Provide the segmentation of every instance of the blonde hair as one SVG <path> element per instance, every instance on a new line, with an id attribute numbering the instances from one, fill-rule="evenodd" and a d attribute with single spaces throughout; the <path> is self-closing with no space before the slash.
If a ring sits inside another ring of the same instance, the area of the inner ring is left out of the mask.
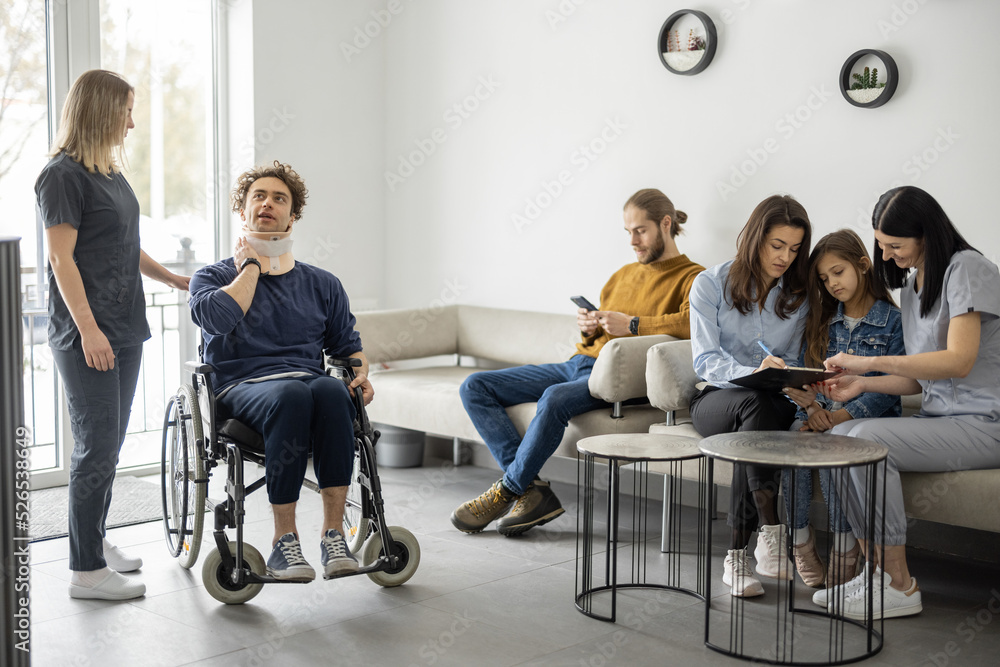
<path id="1" fill-rule="evenodd" d="M 118 171 L 124 162 L 123 145 L 127 115 L 128 96 L 135 90 L 121 75 L 105 70 L 89 70 L 81 75 L 74 83 L 67 96 L 63 107 L 59 129 L 49 155 L 55 156 L 62 152 L 85 167 L 91 173 L 100 173 L 107 176 Z"/>

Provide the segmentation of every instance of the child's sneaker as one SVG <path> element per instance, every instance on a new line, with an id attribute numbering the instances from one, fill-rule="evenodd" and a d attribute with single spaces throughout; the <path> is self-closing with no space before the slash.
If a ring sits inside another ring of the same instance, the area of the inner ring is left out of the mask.
<path id="1" fill-rule="evenodd" d="M 294 533 L 286 533 L 277 542 L 267 561 L 266 573 L 276 579 L 285 581 L 308 582 L 315 579 L 315 571 L 304 558 L 299 541 Z"/>
<path id="2" fill-rule="evenodd" d="M 343 536 L 335 529 L 328 529 L 321 540 L 321 560 L 324 570 L 324 578 L 330 578 L 334 576 L 350 572 L 356 572 L 359 568 L 359 563 L 350 551 Z"/>

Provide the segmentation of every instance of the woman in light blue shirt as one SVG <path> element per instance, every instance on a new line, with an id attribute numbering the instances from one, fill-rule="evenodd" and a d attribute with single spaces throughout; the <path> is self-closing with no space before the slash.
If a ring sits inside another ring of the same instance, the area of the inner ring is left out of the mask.
<path id="1" fill-rule="evenodd" d="M 693 425 L 704 436 L 737 431 L 787 430 L 794 420 L 797 406 L 781 393 L 736 387 L 729 381 L 766 368 L 793 365 L 801 355 L 807 305 L 806 292 L 811 226 L 805 209 L 792 197 L 775 195 L 759 203 L 739 235 L 736 258 L 697 275 L 690 293 L 692 350 L 696 375 L 710 384 L 695 395 L 690 406 Z M 732 529 L 731 545 L 725 561 L 723 581 L 737 597 L 763 595 L 763 588 L 745 554 L 752 533 L 760 527 L 760 534 L 754 554 L 760 575 L 790 580 L 794 571 L 787 557 L 785 530 L 778 522 L 776 497 L 780 484 L 780 468 L 735 464 L 728 522 Z"/>
<path id="2" fill-rule="evenodd" d="M 922 394 L 921 412 L 913 417 L 870 419 L 847 422 L 834 428 L 833 432 L 877 441 L 890 448 L 885 479 L 885 532 L 875 537 L 885 578 L 876 577 L 875 582 L 883 587 L 884 595 L 874 594 L 875 616 L 886 618 L 916 614 L 922 610 L 920 589 L 908 570 L 905 553 L 906 521 L 899 471 L 933 472 L 1000 467 L 1000 299 L 1000 274 L 996 265 L 968 244 L 933 197 L 919 188 L 907 186 L 885 192 L 872 213 L 875 239 L 874 270 L 881 273 L 889 286 L 900 290 L 905 356 L 864 357 L 841 353 L 825 361 L 828 367 L 846 370 L 850 374 L 832 382 L 824 393 L 841 402 L 865 392 L 892 394 Z M 827 596 L 814 596 L 815 603 L 832 605 L 849 618 L 864 619 L 866 578 L 864 573 Z M 868 497 L 864 479 L 853 471 L 847 501 L 848 518 L 855 529 L 862 525 L 865 509 L 881 513 L 881 501 Z M 887 374 L 879 377 L 859 377 L 873 371 Z"/>

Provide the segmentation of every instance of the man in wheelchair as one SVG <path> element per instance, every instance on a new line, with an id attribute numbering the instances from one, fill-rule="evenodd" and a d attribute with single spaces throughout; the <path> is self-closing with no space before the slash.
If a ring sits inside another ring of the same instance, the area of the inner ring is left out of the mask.
<path id="1" fill-rule="evenodd" d="M 275 161 L 273 166 L 258 167 L 241 174 L 232 193 L 232 208 L 245 223 L 232 257 L 198 270 L 191 280 L 189 301 L 193 320 L 203 331 L 203 361 L 214 367 L 219 417 L 235 418 L 262 434 L 264 440 L 266 486 L 274 517 L 273 551 L 267 561 L 267 574 L 286 581 L 311 581 L 316 574 L 303 555 L 294 514 L 310 453 L 322 498 L 324 518 L 320 541 L 320 560 L 326 577 L 358 570 L 358 563 L 340 532 L 354 460 L 354 420 L 356 411 L 350 393 L 360 386 L 366 406 L 375 395 L 368 378 L 368 366 L 344 289 L 335 275 L 309 264 L 296 263 L 292 254 L 292 225 L 300 219 L 308 192 L 302 179 L 290 166 Z M 362 363 L 350 385 L 323 372 L 323 354 L 340 358 L 359 358 Z"/>

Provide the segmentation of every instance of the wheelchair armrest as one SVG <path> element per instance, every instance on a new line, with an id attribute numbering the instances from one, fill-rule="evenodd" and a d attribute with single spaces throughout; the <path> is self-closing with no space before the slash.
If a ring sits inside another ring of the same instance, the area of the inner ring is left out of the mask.
<path id="1" fill-rule="evenodd" d="M 337 358 L 327 357 L 326 360 L 329 365 L 346 368 L 349 367 L 361 367 L 362 363 L 361 359 L 353 357 L 349 358 Z"/>
<path id="2" fill-rule="evenodd" d="M 214 372 L 214 366 L 197 361 L 189 361 L 184 364 L 185 369 L 189 372 L 194 374 L 205 375 L 210 374 Z"/>

